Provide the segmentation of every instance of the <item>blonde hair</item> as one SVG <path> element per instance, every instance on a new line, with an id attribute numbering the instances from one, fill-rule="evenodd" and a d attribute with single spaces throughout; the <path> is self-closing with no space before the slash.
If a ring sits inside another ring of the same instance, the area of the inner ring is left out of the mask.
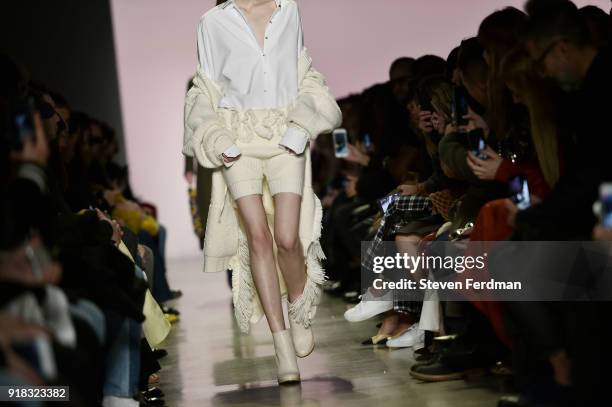
<path id="1" fill-rule="evenodd" d="M 535 75 L 529 56 L 524 48 L 519 47 L 512 50 L 505 55 L 500 64 L 500 76 L 509 86 L 516 91 L 529 112 L 531 136 L 541 171 L 548 185 L 552 188 L 558 180 L 560 175 L 559 160 L 558 129 L 555 116 L 555 108 L 543 81 Z"/>

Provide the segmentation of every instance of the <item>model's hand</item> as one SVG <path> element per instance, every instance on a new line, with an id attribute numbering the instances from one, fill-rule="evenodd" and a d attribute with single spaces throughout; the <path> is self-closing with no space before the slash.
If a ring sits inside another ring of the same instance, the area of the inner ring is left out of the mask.
<path id="1" fill-rule="evenodd" d="M 226 156 L 223 152 L 222 156 L 225 163 L 230 163 L 239 159 L 241 155 L 241 154 L 235 157 L 230 157 Z"/>
<path id="2" fill-rule="evenodd" d="M 184 175 L 186 180 L 189 185 L 193 185 L 194 175 L 193 171 L 186 171 Z"/>

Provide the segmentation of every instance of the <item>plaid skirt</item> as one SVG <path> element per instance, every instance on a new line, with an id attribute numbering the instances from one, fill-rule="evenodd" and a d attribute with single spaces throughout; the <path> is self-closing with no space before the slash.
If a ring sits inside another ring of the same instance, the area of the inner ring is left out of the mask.
<path id="1" fill-rule="evenodd" d="M 361 266 L 366 275 L 371 275 L 375 256 L 385 256 L 385 251 L 384 242 L 393 240 L 398 231 L 413 222 L 432 217 L 433 216 L 431 199 L 427 196 L 415 195 L 399 195 L 389 206 L 372 241 L 366 250 Z M 422 301 L 415 301 L 410 292 L 394 290 L 394 310 L 401 313 L 419 314 L 422 306 Z"/>

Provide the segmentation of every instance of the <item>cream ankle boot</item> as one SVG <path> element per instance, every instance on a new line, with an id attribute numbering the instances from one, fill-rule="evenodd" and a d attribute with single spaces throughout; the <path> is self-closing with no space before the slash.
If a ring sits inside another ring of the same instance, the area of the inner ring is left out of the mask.
<path id="1" fill-rule="evenodd" d="M 291 334 L 295 350 L 296 355 L 301 358 L 308 356 L 314 349 L 315 345 L 314 341 L 314 337 L 311 324 L 307 327 L 300 323 L 299 323 L 289 316 Z"/>
<path id="2" fill-rule="evenodd" d="M 276 353 L 275 357 L 278 371 L 278 380 L 279 384 L 291 382 L 300 382 L 300 376 L 294 347 L 291 335 L 288 329 L 283 331 L 273 332 L 272 334 Z"/>

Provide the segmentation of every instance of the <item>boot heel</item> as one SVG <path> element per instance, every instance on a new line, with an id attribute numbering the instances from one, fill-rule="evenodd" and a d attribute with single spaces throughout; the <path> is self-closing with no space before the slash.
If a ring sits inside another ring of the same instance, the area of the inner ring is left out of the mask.
<path id="1" fill-rule="evenodd" d="M 277 375 L 279 384 L 300 382 L 300 376 L 294 347 L 290 331 L 288 330 L 281 331 L 272 333 L 276 353 L 275 358 L 278 370 Z"/>

